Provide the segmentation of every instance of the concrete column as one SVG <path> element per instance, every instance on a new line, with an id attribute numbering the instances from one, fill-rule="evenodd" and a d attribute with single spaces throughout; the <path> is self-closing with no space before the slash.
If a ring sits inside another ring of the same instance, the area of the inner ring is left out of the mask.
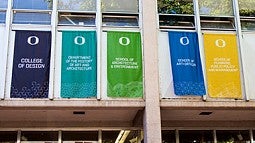
<path id="1" fill-rule="evenodd" d="M 157 19 L 157 1 L 155 0 L 142 0 L 142 28 L 143 28 L 142 32 L 144 55 L 144 65 L 145 87 L 145 99 L 146 104 L 145 109 L 143 122 L 144 130 L 144 139 L 145 143 L 161 143 L 161 122 L 160 113 L 159 90 L 159 85 L 158 80 L 159 82 L 158 67 L 158 42 Z"/>

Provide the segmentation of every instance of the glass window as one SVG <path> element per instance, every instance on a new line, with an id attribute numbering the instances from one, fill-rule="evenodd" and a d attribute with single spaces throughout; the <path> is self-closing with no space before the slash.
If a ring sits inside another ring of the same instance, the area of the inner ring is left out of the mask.
<path id="1" fill-rule="evenodd" d="M 51 15 L 48 13 L 41 13 L 25 12 L 15 12 L 13 18 L 13 23 L 16 24 L 40 24 L 47 25 L 51 24 Z"/>
<path id="2" fill-rule="evenodd" d="M 61 10 L 68 10 L 83 11 L 96 11 L 96 0 L 58 0 L 58 9 Z"/>
<path id="3" fill-rule="evenodd" d="M 13 3 L 13 8 L 16 9 L 33 9 L 44 10 L 48 10 L 52 9 L 52 1 L 54 0 L 14 0 Z"/>
<path id="4" fill-rule="evenodd" d="M 57 141 L 53 143 L 57 143 L 58 139 L 58 132 L 56 131 L 22 131 L 21 134 L 21 141 L 48 141 L 52 143 L 53 141 Z"/>
<path id="5" fill-rule="evenodd" d="M 241 29 L 245 31 L 246 30 L 250 30 L 248 31 L 252 30 L 255 30 L 255 18 L 248 19 L 247 17 L 247 19 L 243 18 L 241 20 Z"/>
<path id="6" fill-rule="evenodd" d="M 0 23 L 5 23 L 6 13 L 7 12 L 1 12 L 0 10 Z"/>
<path id="7" fill-rule="evenodd" d="M 212 143 L 214 141 L 213 136 L 213 131 L 207 130 L 180 130 L 179 133 L 179 137 L 180 143 Z"/>
<path id="8" fill-rule="evenodd" d="M 8 2 L 8 0 L 0 0 L 0 8 L 7 8 Z"/>
<path id="9" fill-rule="evenodd" d="M 85 16 L 83 12 L 83 14 L 77 13 L 68 13 L 62 12 L 60 13 L 59 14 L 59 25 L 72 25 L 89 26 L 95 26 L 95 18 L 96 18 L 95 14 L 86 14 Z"/>
<path id="10" fill-rule="evenodd" d="M 15 131 L 0 131 L 0 143 L 15 143 L 17 140 L 17 132 Z"/>
<path id="11" fill-rule="evenodd" d="M 138 13 L 138 0 L 102 0 L 102 11 L 105 12 L 116 12 L 133 13 Z"/>
<path id="12" fill-rule="evenodd" d="M 104 15 L 103 18 L 103 26 L 107 26 L 122 27 L 138 27 L 138 17 L 136 16 L 131 16 L 115 15 Z"/>
<path id="13" fill-rule="evenodd" d="M 239 0 L 239 10 L 240 16 L 248 16 L 255 17 L 255 1 L 253 0 Z"/>
<path id="14" fill-rule="evenodd" d="M 87 141 L 98 141 L 98 131 L 63 131 L 62 134 L 62 139 L 64 142 L 62 143 L 65 143 L 65 141 L 84 141 L 82 142 Z"/>
<path id="15" fill-rule="evenodd" d="M 219 16 L 231 16 L 235 15 L 233 13 L 233 7 L 232 0 L 199 0 L 199 10 L 201 15 Z"/>
<path id="16" fill-rule="evenodd" d="M 169 0 L 171 1 L 167 0 L 158 0 L 158 13 L 167 14 L 194 14 L 193 5 L 193 1 L 191 0 Z"/>
<path id="17" fill-rule="evenodd" d="M 176 143 L 175 132 L 174 130 L 163 130 L 162 133 L 162 143 Z"/>
<path id="18" fill-rule="evenodd" d="M 216 131 L 217 141 L 219 143 L 227 143 L 231 142 L 236 143 L 250 143 L 250 139 L 249 132 L 248 130 L 240 130 L 242 131 L 234 130 L 218 130 Z"/>
<path id="19" fill-rule="evenodd" d="M 159 22 L 160 28 L 178 28 L 193 29 L 195 28 L 194 23 L 194 16 L 190 16 L 186 15 L 188 16 L 171 15 L 159 15 Z"/>
<path id="20" fill-rule="evenodd" d="M 102 131 L 102 143 L 117 143 L 115 142 L 120 143 L 141 143 L 143 140 L 142 133 L 141 135 L 142 132 L 138 130 L 122 130 L 118 131 Z"/>

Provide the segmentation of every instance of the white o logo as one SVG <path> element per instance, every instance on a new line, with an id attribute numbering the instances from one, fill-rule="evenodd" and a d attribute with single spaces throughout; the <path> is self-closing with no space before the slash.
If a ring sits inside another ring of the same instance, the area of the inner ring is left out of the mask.
<path id="1" fill-rule="evenodd" d="M 220 48 L 224 48 L 226 45 L 226 41 L 223 40 L 223 39 L 219 39 L 215 41 L 215 45 Z"/>
<path id="2" fill-rule="evenodd" d="M 130 39 L 127 37 L 123 37 L 119 38 L 119 43 L 124 46 L 126 46 L 130 44 Z M 125 39 L 125 40 L 124 41 L 124 39 Z"/>
<path id="3" fill-rule="evenodd" d="M 184 46 L 189 44 L 189 40 L 188 37 L 182 37 L 180 38 L 180 42 L 183 46 L 184 44 Z"/>
<path id="4" fill-rule="evenodd" d="M 39 38 L 35 36 L 30 36 L 30 38 L 29 36 L 27 40 L 28 44 L 33 45 L 37 45 L 39 42 Z"/>
<path id="5" fill-rule="evenodd" d="M 82 45 L 85 44 L 85 38 L 81 36 L 76 36 L 74 40 L 74 43 L 78 45 Z"/>

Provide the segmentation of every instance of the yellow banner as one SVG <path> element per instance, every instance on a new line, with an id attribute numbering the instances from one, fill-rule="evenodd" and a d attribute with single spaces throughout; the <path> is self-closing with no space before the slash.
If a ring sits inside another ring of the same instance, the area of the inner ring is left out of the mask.
<path id="1" fill-rule="evenodd" d="M 241 90 L 239 65 L 237 45 L 236 36 L 235 34 L 218 34 L 204 33 L 204 44 L 206 63 L 207 83 L 209 96 L 213 98 L 231 98 L 238 99 L 242 98 Z"/>

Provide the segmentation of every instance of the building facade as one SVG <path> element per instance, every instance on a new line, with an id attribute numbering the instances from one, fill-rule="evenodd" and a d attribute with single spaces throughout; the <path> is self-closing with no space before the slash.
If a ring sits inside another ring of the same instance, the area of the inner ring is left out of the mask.
<path id="1" fill-rule="evenodd" d="M 255 65 L 253 61 L 255 38 L 255 2 L 251 0 L 225 0 L 221 1 L 197 0 L 104 0 L 0 0 L 0 37 L 1 41 L 0 72 L 0 143 L 143 143 L 194 143 L 198 142 L 217 143 L 243 143 L 254 142 L 255 128 L 255 101 L 254 74 Z"/>

